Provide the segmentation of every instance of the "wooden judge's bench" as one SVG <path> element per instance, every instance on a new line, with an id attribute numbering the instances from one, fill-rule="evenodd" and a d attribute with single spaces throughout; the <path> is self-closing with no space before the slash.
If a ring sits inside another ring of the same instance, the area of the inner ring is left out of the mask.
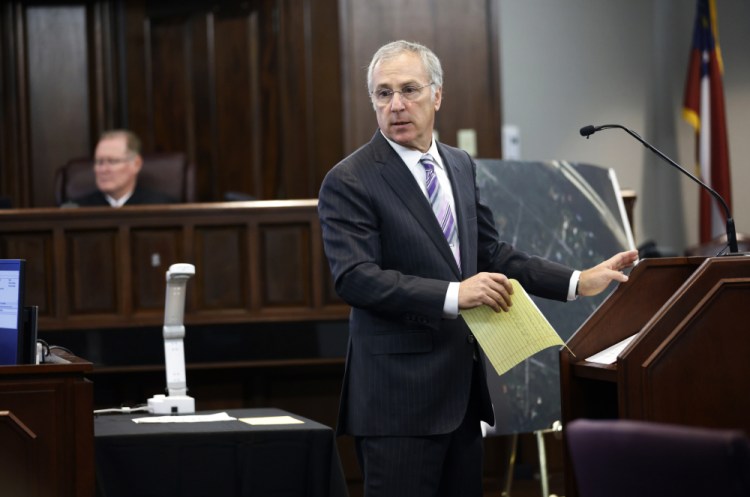
<path id="1" fill-rule="evenodd" d="M 187 324 L 346 319 L 347 309 L 335 295 L 327 275 L 327 264 L 323 252 L 316 207 L 317 200 L 263 201 L 128 207 L 123 209 L 101 208 L 27 209 L 0 211 L 0 258 L 18 257 L 27 259 L 27 304 L 39 305 L 39 327 L 43 331 L 160 325 L 163 321 L 165 272 L 172 263 L 185 262 L 196 265 L 196 277 L 189 282 L 185 319 Z"/>

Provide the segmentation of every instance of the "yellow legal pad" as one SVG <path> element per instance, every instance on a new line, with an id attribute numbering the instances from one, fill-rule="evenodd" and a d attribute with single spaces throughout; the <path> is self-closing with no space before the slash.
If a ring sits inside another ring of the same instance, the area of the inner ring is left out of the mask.
<path id="1" fill-rule="evenodd" d="M 512 296 L 512 305 L 509 311 L 496 313 L 490 307 L 483 305 L 476 308 L 460 311 L 462 316 L 481 346 L 497 373 L 501 375 L 524 360 L 545 349 L 554 346 L 564 346 L 563 341 L 517 280 L 511 279 L 514 292 Z"/>

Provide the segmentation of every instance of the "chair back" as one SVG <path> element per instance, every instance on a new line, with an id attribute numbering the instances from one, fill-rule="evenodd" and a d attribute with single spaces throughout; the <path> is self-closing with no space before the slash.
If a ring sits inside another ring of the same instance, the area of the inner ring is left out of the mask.
<path id="1" fill-rule="evenodd" d="M 684 497 L 699 496 L 750 497 L 750 440 L 740 431 L 710 429 L 630 420 L 591 420 L 579 419 L 569 423 L 564 432 L 580 497 Z"/>
<path id="2" fill-rule="evenodd" d="M 142 154 L 143 166 L 138 176 L 138 183 L 148 189 L 166 194 L 179 202 L 195 202 L 195 169 L 193 164 L 188 161 L 184 153 L 157 153 L 155 154 Z M 92 158 L 77 158 L 70 161 L 56 170 L 54 184 L 56 201 L 58 206 L 92 192 L 96 189 Z"/>

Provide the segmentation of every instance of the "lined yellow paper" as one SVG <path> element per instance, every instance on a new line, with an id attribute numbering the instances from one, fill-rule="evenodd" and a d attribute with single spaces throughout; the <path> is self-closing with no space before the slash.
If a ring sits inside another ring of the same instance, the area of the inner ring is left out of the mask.
<path id="1" fill-rule="evenodd" d="M 513 286 L 512 305 L 509 311 L 496 313 L 489 307 L 484 305 L 476 308 L 461 311 L 461 315 L 478 341 L 489 360 L 500 376 L 519 363 L 538 352 L 550 347 L 564 345 L 563 341 L 522 287 L 518 280 L 510 279 Z"/>

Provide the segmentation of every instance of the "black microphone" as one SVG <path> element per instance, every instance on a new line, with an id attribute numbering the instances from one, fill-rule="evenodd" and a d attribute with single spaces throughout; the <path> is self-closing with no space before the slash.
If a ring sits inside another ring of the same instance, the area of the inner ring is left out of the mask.
<path id="1" fill-rule="evenodd" d="M 580 134 L 588 139 L 593 134 L 598 131 L 603 130 L 617 128 L 621 129 L 625 131 L 661 158 L 680 171 L 709 192 L 722 206 L 726 215 L 726 234 L 730 253 L 738 253 L 738 249 L 736 233 L 734 221 L 731 215 L 730 210 L 725 201 L 716 191 L 707 185 L 691 173 L 661 152 L 643 139 L 636 133 L 628 128 L 618 124 L 606 124 L 599 126 L 588 125 L 580 128 Z"/>
<path id="2" fill-rule="evenodd" d="M 580 129 L 580 134 L 585 137 L 587 138 L 598 130 L 597 128 L 592 125 L 588 125 L 583 127 Z"/>

